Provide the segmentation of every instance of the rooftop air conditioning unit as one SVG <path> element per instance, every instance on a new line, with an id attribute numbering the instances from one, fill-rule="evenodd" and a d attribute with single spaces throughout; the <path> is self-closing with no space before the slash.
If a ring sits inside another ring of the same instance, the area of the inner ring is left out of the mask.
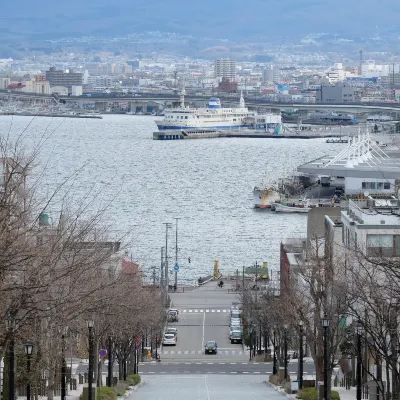
<path id="1" fill-rule="evenodd" d="M 380 222 L 381 224 L 385 224 L 385 220 L 381 220 Z"/>

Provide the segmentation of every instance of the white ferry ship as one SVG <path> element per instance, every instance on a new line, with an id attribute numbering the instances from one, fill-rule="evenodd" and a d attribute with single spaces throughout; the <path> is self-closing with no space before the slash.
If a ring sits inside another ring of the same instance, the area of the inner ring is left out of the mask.
<path id="1" fill-rule="evenodd" d="M 211 97 L 207 108 L 195 108 L 185 107 L 184 100 L 185 91 L 181 91 L 181 103 L 179 108 L 169 109 L 165 110 L 164 120 L 155 121 L 160 131 L 166 130 L 197 129 L 233 129 L 248 128 L 270 130 L 274 130 L 281 122 L 281 116 L 278 114 L 267 114 L 259 115 L 255 112 L 249 111 L 245 104 L 242 93 L 241 95 L 239 107 L 235 108 L 222 108 L 220 99 L 215 97 Z"/>

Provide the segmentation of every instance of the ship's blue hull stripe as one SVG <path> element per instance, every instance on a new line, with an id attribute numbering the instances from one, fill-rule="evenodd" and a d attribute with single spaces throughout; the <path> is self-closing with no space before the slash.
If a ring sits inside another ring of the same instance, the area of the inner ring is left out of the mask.
<path id="1" fill-rule="evenodd" d="M 220 130 L 227 129 L 233 130 L 243 128 L 251 128 L 247 125 L 243 125 L 237 126 L 238 125 L 232 126 L 212 126 L 204 127 L 176 126 L 171 126 L 157 125 L 158 129 L 161 130 L 201 130 L 216 129 Z M 265 124 L 264 126 L 260 126 L 259 130 L 260 129 L 265 129 Z"/>

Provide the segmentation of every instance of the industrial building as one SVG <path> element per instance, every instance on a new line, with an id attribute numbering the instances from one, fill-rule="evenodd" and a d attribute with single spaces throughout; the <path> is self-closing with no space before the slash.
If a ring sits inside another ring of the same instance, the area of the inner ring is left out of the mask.
<path id="1" fill-rule="evenodd" d="M 331 104 L 354 103 L 360 101 L 359 95 L 360 89 L 356 88 L 345 83 L 338 83 L 335 85 L 321 85 L 316 91 L 316 102 L 319 103 L 333 103 Z"/>

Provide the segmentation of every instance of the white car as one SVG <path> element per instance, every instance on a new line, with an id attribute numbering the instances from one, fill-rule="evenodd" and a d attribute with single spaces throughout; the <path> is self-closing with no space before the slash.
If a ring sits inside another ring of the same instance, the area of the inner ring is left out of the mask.
<path id="1" fill-rule="evenodd" d="M 165 333 L 163 339 L 162 344 L 165 345 L 172 345 L 176 346 L 177 338 L 175 334 L 169 333 Z"/>

